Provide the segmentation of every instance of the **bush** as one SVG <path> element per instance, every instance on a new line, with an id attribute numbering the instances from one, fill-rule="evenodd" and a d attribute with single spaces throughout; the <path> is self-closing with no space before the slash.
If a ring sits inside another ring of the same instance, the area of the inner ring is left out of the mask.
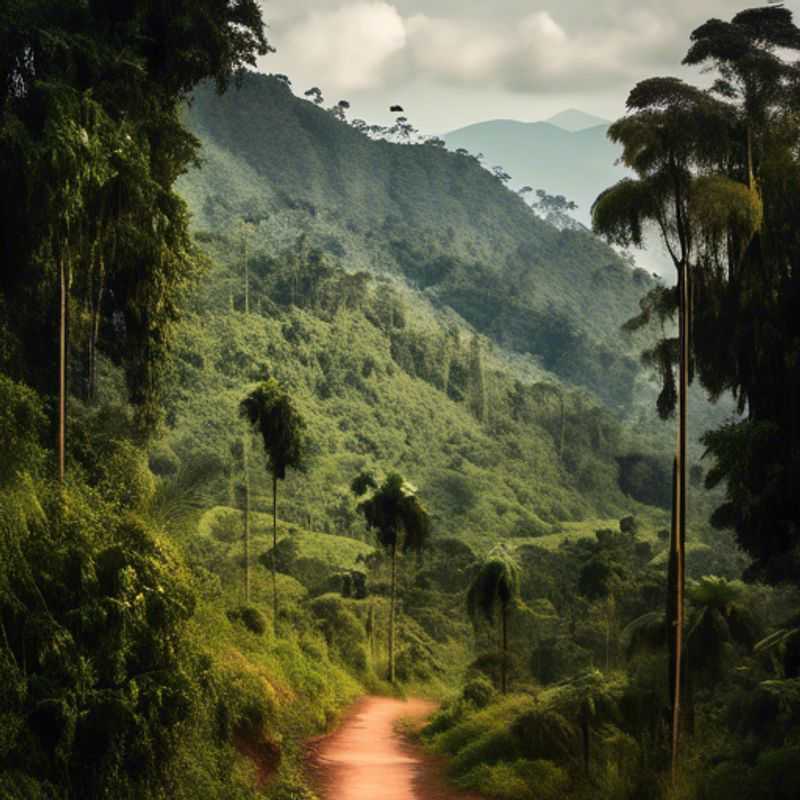
<path id="1" fill-rule="evenodd" d="M 14 731 L 13 739 L 5 737 L 3 762 L 21 772 L 19 787 L 28 779 L 70 788 L 63 797 L 148 797 L 155 787 L 165 785 L 181 743 L 181 731 L 202 708 L 204 667 L 188 645 L 184 626 L 193 613 L 194 603 L 182 565 L 166 544 L 139 518 L 121 513 L 89 489 L 31 486 L 0 495 L 0 550 L 12 547 L 13 559 L 0 552 L 0 608 L 8 657 L 0 660 L 4 733 Z"/>
<path id="2" fill-rule="evenodd" d="M 148 461 L 150 469 L 154 474 L 160 477 L 167 477 L 175 475 L 179 471 L 180 465 L 180 460 L 171 447 L 163 443 L 158 445 L 150 452 Z"/>
<path id="3" fill-rule="evenodd" d="M 116 440 L 111 446 L 110 451 L 102 463 L 98 488 L 108 501 L 127 509 L 138 509 L 143 507 L 155 494 L 155 483 L 154 478 L 148 467 L 145 455 L 131 443 L 125 440 Z"/>
<path id="4" fill-rule="evenodd" d="M 345 601 L 338 595 L 324 595 L 315 599 L 311 604 L 311 610 L 323 634 L 329 650 L 339 656 L 343 662 L 358 672 L 366 671 L 368 664 L 366 645 L 366 630 L 358 618 L 346 605 Z"/>
<path id="5" fill-rule="evenodd" d="M 45 416 L 40 398 L 33 390 L 0 374 L 0 455 L 0 486 L 9 483 L 21 469 L 33 474 L 39 473 L 44 464 L 45 453 L 40 444 L 40 436 L 45 424 Z"/>
<path id="6" fill-rule="evenodd" d="M 263 635 L 266 630 L 266 622 L 264 616 L 258 609 L 247 606 L 242 606 L 240 608 L 228 611 L 226 615 L 231 622 L 239 622 L 248 630 L 257 635 Z"/>
<path id="7" fill-rule="evenodd" d="M 472 704 L 475 708 L 480 709 L 484 708 L 490 704 L 496 696 L 496 691 L 492 683 L 485 677 L 480 676 L 472 679 L 465 685 L 462 691 L 462 696 L 463 700 Z"/>
<path id="8" fill-rule="evenodd" d="M 738 762 L 726 761 L 713 768 L 706 777 L 700 791 L 700 800 L 743 800 L 755 796 L 750 792 L 751 780 L 750 769 L 744 764 Z"/>
<path id="9" fill-rule="evenodd" d="M 620 519 L 619 526 L 622 533 L 633 536 L 638 532 L 639 528 L 637 520 L 633 515 L 629 515 Z"/>

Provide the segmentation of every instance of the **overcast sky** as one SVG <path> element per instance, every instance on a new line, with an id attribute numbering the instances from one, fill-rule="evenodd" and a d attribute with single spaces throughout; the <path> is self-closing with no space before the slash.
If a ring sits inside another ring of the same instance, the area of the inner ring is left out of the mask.
<path id="1" fill-rule="evenodd" d="M 261 60 L 262 71 L 289 74 L 299 95 L 314 84 L 321 87 L 327 101 L 350 100 L 354 115 L 375 123 L 389 120 L 388 105 L 402 103 L 411 121 L 427 133 L 443 133 L 472 122 L 498 118 L 537 121 L 572 106 L 613 120 L 623 112 L 627 92 L 638 79 L 658 74 L 692 75 L 679 67 L 691 30 L 712 16 L 727 18 L 751 4 L 730 0 L 557 0 L 271 0 L 262 3 L 272 43 L 279 51 Z M 786 3 L 799 16 L 800 0 Z"/>

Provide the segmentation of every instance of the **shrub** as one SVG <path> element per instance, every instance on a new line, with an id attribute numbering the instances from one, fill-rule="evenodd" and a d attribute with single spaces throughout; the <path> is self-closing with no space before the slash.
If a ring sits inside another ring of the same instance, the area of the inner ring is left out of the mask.
<path id="1" fill-rule="evenodd" d="M 150 452 L 148 461 L 150 469 L 154 474 L 160 477 L 167 477 L 175 475 L 178 471 L 180 467 L 180 460 L 171 447 L 163 443 L 158 445 Z"/>
<path id="2" fill-rule="evenodd" d="M 247 606 L 242 606 L 240 608 L 228 611 L 227 616 L 231 622 L 239 622 L 249 631 L 257 635 L 263 635 L 266 630 L 266 622 L 264 616 L 258 609 Z"/>
<path id="3" fill-rule="evenodd" d="M 0 464 L 0 486 L 10 482 L 19 470 L 24 468 L 27 472 L 37 474 L 44 464 L 44 451 L 40 444 L 40 435 L 46 423 L 41 401 L 34 391 L 0 374 Z"/>
<path id="4" fill-rule="evenodd" d="M 706 777 L 700 792 L 700 800 L 736 800 L 752 797 L 749 787 L 751 783 L 750 769 L 744 764 L 738 762 L 726 761 L 713 768 Z"/>
<path id="5" fill-rule="evenodd" d="M 638 532 L 639 528 L 637 520 L 633 515 L 629 515 L 620 519 L 619 526 L 621 532 L 633 536 Z"/>
<path id="6" fill-rule="evenodd" d="M 311 604 L 311 610 L 323 634 L 329 650 L 338 655 L 344 663 L 359 672 L 364 672 L 367 668 L 368 663 L 366 649 L 366 630 L 354 613 L 346 605 L 345 601 L 338 595 L 324 595 L 315 599 Z"/>
<path id="7" fill-rule="evenodd" d="M 484 708 L 490 704 L 496 696 L 496 692 L 492 683 L 486 678 L 482 676 L 478 676 L 469 681 L 464 687 L 462 691 L 462 698 L 467 702 L 471 703 L 475 708 L 480 709 Z"/>

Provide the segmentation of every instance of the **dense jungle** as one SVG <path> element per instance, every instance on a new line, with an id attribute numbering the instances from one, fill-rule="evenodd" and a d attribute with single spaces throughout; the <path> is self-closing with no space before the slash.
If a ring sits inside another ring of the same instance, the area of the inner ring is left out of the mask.
<path id="1" fill-rule="evenodd" d="M 359 119 L 355 101 L 331 100 L 269 67 L 276 55 L 269 8 L 254 0 L 1 0 L 0 19 L 0 800 L 798 800 L 800 787 L 800 35 L 790 8 L 777 3 L 707 19 L 697 6 L 671 77 L 644 77 L 627 88 L 626 112 L 605 128 L 585 174 L 613 176 L 581 213 L 559 185 L 525 184 L 454 136 L 422 134 L 403 107 L 393 103 L 388 125 Z M 597 118 L 585 117 L 592 137 L 536 129 L 572 152 L 596 140 Z M 496 124 L 482 141 L 525 164 Z M 658 248 L 667 267 L 662 275 L 639 266 L 640 250 Z"/>

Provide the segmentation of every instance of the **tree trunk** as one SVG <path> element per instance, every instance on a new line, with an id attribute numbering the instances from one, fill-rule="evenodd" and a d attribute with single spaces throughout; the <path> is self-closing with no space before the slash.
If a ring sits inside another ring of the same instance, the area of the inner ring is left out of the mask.
<path id="1" fill-rule="evenodd" d="M 581 705 L 580 724 L 584 765 L 584 770 L 588 776 L 590 769 L 590 743 L 590 718 L 588 706 L 588 701 L 584 700 Z"/>
<path id="2" fill-rule="evenodd" d="M 88 353 L 88 375 L 87 398 L 91 403 L 96 399 L 97 385 L 97 348 L 99 339 L 101 316 L 101 312 L 105 289 L 105 260 L 101 254 L 98 265 L 98 285 L 96 295 L 92 300 Z"/>
<path id="3" fill-rule="evenodd" d="M 66 428 L 66 382 L 67 322 L 67 271 L 63 253 L 59 249 L 58 258 L 59 312 L 59 359 L 58 382 L 58 428 L 57 445 L 58 477 L 59 483 L 63 484 L 65 477 L 65 450 Z"/>
<path id="4" fill-rule="evenodd" d="M 273 611 L 273 631 L 277 636 L 278 614 L 277 569 L 277 476 L 273 474 L 273 540 L 272 563 Z"/>
<path id="5" fill-rule="evenodd" d="M 680 734 L 684 612 L 686 512 L 686 460 L 689 346 L 688 293 L 688 271 L 685 259 L 680 266 L 678 285 L 679 295 L 679 421 L 674 476 L 673 519 L 671 535 L 670 570 L 670 593 L 673 597 L 670 619 L 672 624 L 671 639 L 672 719 L 671 723 L 672 777 L 674 783 L 677 778 Z"/>
<path id="6" fill-rule="evenodd" d="M 389 623 L 389 638 L 388 643 L 389 649 L 388 656 L 389 662 L 388 671 L 390 683 L 395 684 L 395 620 L 396 598 L 397 568 L 397 545 L 395 541 L 392 545 L 392 564 L 391 587 L 390 612 Z"/>
<path id="7" fill-rule="evenodd" d="M 249 474 L 248 451 L 246 437 L 243 443 L 243 462 L 244 482 L 243 511 L 244 533 L 244 590 L 245 604 L 249 606 L 250 600 L 250 487 Z"/>
<path id="8" fill-rule="evenodd" d="M 501 608 L 502 649 L 501 672 L 501 692 L 506 695 L 508 688 L 508 634 L 508 625 L 507 624 L 508 610 L 504 604 Z"/>
<path id="9" fill-rule="evenodd" d="M 249 314 L 250 309 L 249 296 L 249 273 L 248 268 L 247 245 L 246 236 L 243 233 L 243 254 L 244 292 L 244 297 L 245 313 Z"/>

